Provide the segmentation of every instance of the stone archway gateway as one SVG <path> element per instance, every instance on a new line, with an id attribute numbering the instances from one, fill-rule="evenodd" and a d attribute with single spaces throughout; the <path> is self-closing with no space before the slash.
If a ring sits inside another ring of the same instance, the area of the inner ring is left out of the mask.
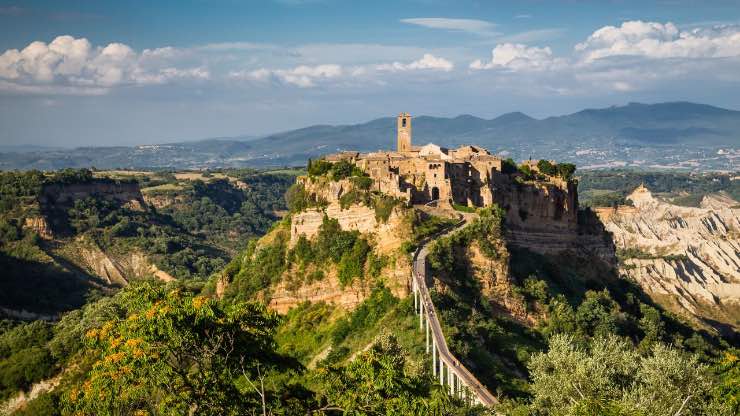
<path id="1" fill-rule="evenodd" d="M 431 193 L 431 197 L 432 201 L 438 200 L 439 198 L 439 188 L 435 186 L 435 187 L 432 188 Z"/>

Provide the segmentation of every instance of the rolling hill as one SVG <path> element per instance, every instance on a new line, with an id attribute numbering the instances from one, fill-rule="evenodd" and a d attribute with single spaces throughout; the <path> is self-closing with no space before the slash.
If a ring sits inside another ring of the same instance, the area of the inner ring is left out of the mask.
<path id="1" fill-rule="evenodd" d="M 508 113 L 489 120 L 465 114 L 452 118 L 420 116 L 414 118 L 413 130 L 415 144 L 433 142 L 445 146 L 456 146 L 462 144 L 478 144 L 498 153 L 520 159 L 531 157 L 545 157 L 576 162 L 581 166 L 635 166 L 683 168 L 705 170 L 736 170 L 740 139 L 740 112 L 707 105 L 684 102 L 653 104 L 633 103 L 601 109 L 588 109 L 567 115 L 536 119 L 519 112 Z M 307 158 L 348 149 L 367 151 L 390 148 L 395 140 L 395 120 L 391 116 L 353 125 L 316 125 L 259 138 L 218 138 L 199 141 L 129 147 L 91 147 L 71 149 L 0 153 L 0 169 L 56 169 L 66 167 L 132 168 L 158 167 L 197 168 L 232 166 L 275 166 L 304 164 Z"/>

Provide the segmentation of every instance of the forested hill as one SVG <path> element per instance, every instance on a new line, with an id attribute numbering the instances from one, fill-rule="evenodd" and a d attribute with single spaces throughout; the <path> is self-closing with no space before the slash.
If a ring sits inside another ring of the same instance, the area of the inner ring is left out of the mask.
<path id="1" fill-rule="evenodd" d="M 111 292 L 135 280 L 152 276 L 164 279 L 204 279 L 223 267 L 250 239 L 264 234 L 285 208 L 283 194 L 295 179 L 295 172 L 259 172 L 251 170 L 237 170 L 214 172 L 93 171 L 72 169 L 47 173 L 37 171 L 0 173 L 0 267 L 4 271 L 0 283 L 0 307 L 12 316 L 23 316 L 27 313 L 52 316 L 56 313 L 81 306 L 88 298 Z"/>

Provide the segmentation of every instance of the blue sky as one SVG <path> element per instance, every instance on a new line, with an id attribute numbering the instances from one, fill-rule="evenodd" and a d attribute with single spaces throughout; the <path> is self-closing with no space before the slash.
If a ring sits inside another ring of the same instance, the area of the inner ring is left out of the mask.
<path id="1" fill-rule="evenodd" d="M 661 1 L 461 1 L 441 0 L 391 1 L 290 0 L 272 1 L 0 1 L 0 145 L 36 144 L 61 146 L 141 144 L 224 136 L 257 135 L 315 124 L 355 123 L 404 111 L 419 114 L 450 116 L 467 113 L 489 118 L 515 110 L 539 117 L 563 114 L 585 108 L 624 104 L 630 101 L 655 102 L 686 99 L 740 110 L 740 1 L 665 0 Z"/>

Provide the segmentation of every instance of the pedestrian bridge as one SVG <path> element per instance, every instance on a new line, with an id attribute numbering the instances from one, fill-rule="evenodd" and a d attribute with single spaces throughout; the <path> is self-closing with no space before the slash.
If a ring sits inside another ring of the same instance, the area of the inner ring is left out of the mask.
<path id="1" fill-rule="evenodd" d="M 426 284 L 426 259 L 430 242 L 442 235 L 438 234 L 424 241 L 416 251 L 413 260 L 412 282 L 415 310 L 419 317 L 419 325 L 421 330 L 426 332 L 426 353 L 431 354 L 433 374 L 443 386 L 449 386 L 450 393 L 454 396 L 461 398 L 467 402 L 490 406 L 498 403 L 496 397 L 488 391 L 462 363 L 457 360 L 449 350 Z M 463 219 L 453 230 L 466 226 Z"/>

